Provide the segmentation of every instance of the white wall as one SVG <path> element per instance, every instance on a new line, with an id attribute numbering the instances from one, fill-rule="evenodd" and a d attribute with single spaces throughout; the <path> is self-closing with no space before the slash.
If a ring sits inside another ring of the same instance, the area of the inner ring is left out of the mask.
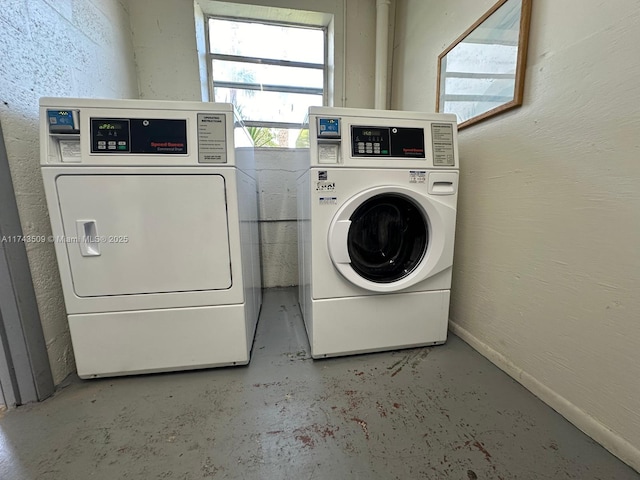
<path id="1" fill-rule="evenodd" d="M 117 0 L 13 0 L 2 3 L 0 11 L 0 115 L 24 235 L 51 235 L 39 166 L 38 100 L 42 96 L 137 97 L 137 88 L 132 52 L 127 4 Z M 75 368 L 54 250 L 51 244 L 29 243 L 27 251 L 54 380 L 57 385 Z"/>
<path id="2" fill-rule="evenodd" d="M 143 1 L 134 0 L 129 2 L 130 20 L 140 98 L 147 99 L 195 101 L 202 101 L 202 88 L 200 78 L 199 61 L 196 42 L 196 31 L 193 0 L 156 0 L 152 3 Z"/>
<path id="3" fill-rule="evenodd" d="M 345 75 L 345 98 L 343 103 L 335 105 L 356 108 L 373 108 L 374 103 L 376 24 L 376 0 L 344 0 L 347 1 L 346 10 L 346 20 Z"/>
<path id="4" fill-rule="evenodd" d="M 453 330 L 578 426 L 635 468 L 640 469 L 640 280 L 640 161 L 640 56 L 640 1 L 624 0 L 612 3 L 596 0 L 534 1 L 523 107 L 460 132 L 461 181 L 451 311 Z M 435 104 L 437 55 L 492 5 L 494 0 L 454 0 L 448 1 L 400 0 L 397 13 L 393 102 L 395 108 L 433 111 Z"/>
<path id="5" fill-rule="evenodd" d="M 194 0 L 155 0 L 152 9 L 144 2 L 131 2 L 130 12 L 141 97 L 149 99 L 198 100 L 204 98 L 201 79 L 201 54 L 196 46 L 196 38 L 200 38 L 198 27 L 194 21 Z M 346 7 L 342 0 L 319 2 L 312 0 L 236 0 L 238 5 L 208 0 L 197 0 L 195 14 L 200 15 L 200 5 L 205 12 L 238 15 L 247 13 L 244 4 L 259 5 L 264 9 L 253 8 L 256 17 L 275 18 L 282 14 L 281 9 L 293 9 L 318 12 L 334 16 L 336 45 L 334 73 L 336 77 L 333 104 L 354 107 L 373 107 L 375 46 L 375 0 L 349 0 Z M 256 154 L 259 186 L 261 193 L 261 215 L 263 282 L 265 287 L 297 285 L 297 231 L 295 223 L 297 203 L 296 196 L 296 176 L 304 151 L 281 149 L 259 149 Z M 299 21 L 310 16 L 306 14 L 299 17 L 292 13 L 291 21 Z M 345 30 L 347 44 L 343 43 Z"/>

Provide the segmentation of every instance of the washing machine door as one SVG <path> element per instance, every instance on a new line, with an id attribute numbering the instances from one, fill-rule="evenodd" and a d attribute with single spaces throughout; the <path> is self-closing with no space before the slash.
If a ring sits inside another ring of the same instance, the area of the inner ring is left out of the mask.
<path id="1" fill-rule="evenodd" d="M 378 292 L 391 292 L 403 290 L 451 266 L 453 250 L 452 246 L 455 221 L 455 210 L 413 190 L 399 187 L 375 187 L 362 192 L 349 199 L 338 211 L 331 222 L 328 238 L 328 248 L 333 264 L 342 275 L 353 284 L 368 290 Z M 444 247 L 451 242 L 451 248 Z"/>

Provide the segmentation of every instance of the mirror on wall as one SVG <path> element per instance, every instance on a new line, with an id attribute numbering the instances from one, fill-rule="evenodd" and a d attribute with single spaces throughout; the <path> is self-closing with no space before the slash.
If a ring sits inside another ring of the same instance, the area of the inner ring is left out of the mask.
<path id="1" fill-rule="evenodd" d="M 531 0 L 500 0 L 439 56 L 436 111 L 457 114 L 459 129 L 463 128 L 522 104 L 526 58 L 531 11 Z"/>

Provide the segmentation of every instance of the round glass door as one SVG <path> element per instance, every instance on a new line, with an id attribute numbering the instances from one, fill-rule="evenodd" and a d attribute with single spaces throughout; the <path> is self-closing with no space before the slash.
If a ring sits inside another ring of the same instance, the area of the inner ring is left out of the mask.
<path id="1" fill-rule="evenodd" d="M 359 275 L 368 280 L 379 283 L 389 283 L 394 282 L 410 274 L 420 263 L 424 257 L 429 239 L 428 224 L 420 207 L 407 197 L 401 195 L 384 193 L 372 197 L 363 202 L 353 213 L 350 218 L 351 223 L 347 237 L 347 245 L 351 266 Z"/>

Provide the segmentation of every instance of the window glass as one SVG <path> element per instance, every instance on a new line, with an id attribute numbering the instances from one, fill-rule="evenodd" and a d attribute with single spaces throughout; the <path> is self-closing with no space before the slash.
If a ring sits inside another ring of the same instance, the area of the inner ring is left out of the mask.
<path id="1" fill-rule="evenodd" d="M 248 89 L 214 87 L 214 98 L 216 102 L 234 103 L 244 121 L 292 123 L 298 128 L 304 121 L 310 105 L 318 106 L 322 105 L 322 96 L 315 95 L 264 91 Z"/>
<path id="2" fill-rule="evenodd" d="M 305 88 L 306 87 L 317 88 L 322 90 L 323 86 L 323 70 L 283 66 L 268 65 L 219 60 L 213 60 L 212 64 L 214 76 L 214 81 L 221 82 L 234 82 L 258 84 L 292 86 Z"/>
<path id="3" fill-rule="evenodd" d="M 208 21 L 210 71 L 213 101 L 233 103 L 244 121 L 251 129 L 250 134 L 259 146 L 301 147 L 308 146 L 308 135 L 300 130 L 310 106 L 323 105 L 325 87 L 325 32 L 323 28 L 291 25 L 281 25 L 210 17 Z"/>
<path id="4" fill-rule="evenodd" d="M 244 56 L 322 64 L 324 63 L 324 33 L 322 29 L 268 24 L 210 18 L 209 23 L 210 52 L 214 53 Z"/>

